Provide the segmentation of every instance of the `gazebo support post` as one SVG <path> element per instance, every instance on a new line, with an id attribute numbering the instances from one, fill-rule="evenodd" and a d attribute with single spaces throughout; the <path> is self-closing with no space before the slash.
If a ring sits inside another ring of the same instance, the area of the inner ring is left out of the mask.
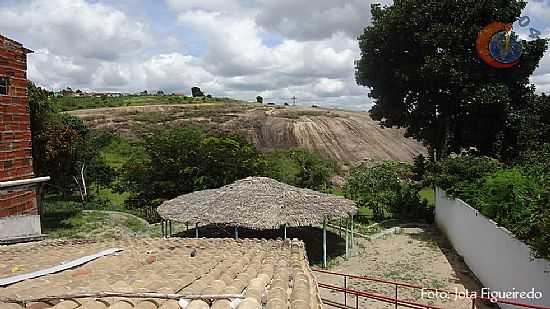
<path id="1" fill-rule="evenodd" d="M 349 222 L 348 220 L 344 220 L 345 222 L 345 249 L 346 259 L 349 258 L 349 245 L 348 232 Z"/>
<path id="2" fill-rule="evenodd" d="M 350 228 L 351 234 L 351 241 L 350 246 L 353 250 L 354 246 L 354 228 L 353 215 L 351 215 L 351 230 Z"/>
<path id="3" fill-rule="evenodd" d="M 199 226 L 198 228 L 199 224 L 197 222 L 195 225 L 195 238 L 199 238 L 199 228 L 198 230 Z"/>
<path id="4" fill-rule="evenodd" d="M 235 239 L 239 239 L 239 237 L 238 226 L 236 226 L 234 227 L 235 235 Z"/>
<path id="5" fill-rule="evenodd" d="M 327 266 L 327 252 L 326 235 L 326 225 L 327 227 L 326 218 L 323 222 L 323 266 L 326 270 Z"/>
<path id="6" fill-rule="evenodd" d="M 284 233 L 284 240 L 288 239 L 287 238 L 287 224 L 285 223 L 283 227 Z"/>
<path id="7" fill-rule="evenodd" d="M 161 231 L 161 236 L 163 239 L 165 234 L 164 227 L 164 219 L 161 219 L 160 225 Z"/>
<path id="8" fill-rule="evenodd" d="M 171 220 L 168 220 L 169 230 L 168 237 L 171 237 L 172 233 L 172 224 Z"/>

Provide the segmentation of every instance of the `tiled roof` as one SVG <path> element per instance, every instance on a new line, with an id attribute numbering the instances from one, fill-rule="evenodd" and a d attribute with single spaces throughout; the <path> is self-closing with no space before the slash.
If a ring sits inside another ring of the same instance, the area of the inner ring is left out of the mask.
<path id="1" fill-rule="evenodd" d="M 217 294 L 243 294 L 244 298 L 236 309 L 268 308 L 273 309 L 320 309 L 321 305 L 316 281 L 309 268 L 302 241 L 209 239 L 170 239 L 132 238 L 123 240 L 101 241 L 46 241 L 38 243 L 0 247 L 0 279 L 47 268 L 112 248 L 119 248 L 123 250 L 113 255 L 105 256 L 75 268 L 37 278 L 19 282 L 0 289 L 0 298 L 12 298 L 23 299 L 91 292 L 121 292 L 142 293 L 147 292 L 208 295 Z M 27 304 L 27 308 L 39 309 L 43 308 L 82 309 L 106 308 L 119 309 L 175 309 L 180 308 L 176 300 L 115 298 L 79 299 L 69 299 Z M 192 300 L 187 309 L 217 308 L 230 308 L 230 300 Z M 23 308 L 19 304 L 0 302 L 0 308 Z"/>

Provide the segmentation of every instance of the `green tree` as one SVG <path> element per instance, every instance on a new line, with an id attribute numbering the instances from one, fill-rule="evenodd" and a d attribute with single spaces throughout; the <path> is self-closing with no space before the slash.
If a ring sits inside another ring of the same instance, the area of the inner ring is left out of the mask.
<path id="1" fill-rule="evenodd" d="M 413 175 L 410 165 L 393 161 L 384 161 L 380 162 L 368 161 L 352 169 L 347 179 L 344 189 L 346 197 L 355 200 L 360 207 L 366 207 L 371 209 L 375 218 L 380 219 L 384 217 L 386 212 L 390 212 L 395 216 L 416 213 L 423 205 L 418 194 L 418 188 L 414 187 L 411 179 Z"/>
<path id="2" fill-rule="evenodd" d="M 509 157 L 511 162 L 516 161 L 521 164 L 525 159 L 529 159 L 534 154 L 538 154 L 545 144 L 550 144 L 550 96 L 544 94 L 540 95 L 532 95 L 525 110 L 514 114 L 511 122 L 518 134 L 517 139 L 517 147 L 510 152 Z"/>
<path id="3" fill-rule="evenodd" d="M 322 158 L 318 154 L 301 149 L 292 149 L 288 150 L 276 150 L 265 155 L 268 163 L 268 170 L 267 174 L 269 177 L 294 186 L 316 190 L 325 190 L 328 186 L 330 178 L 337 172 L 336 163 L 330 160 Z"/>
<path id="4" fill-rule="evenodd" d="M 28 82 L 28 96 L 30 111 L 32 142 L 33 166 L 35 175 L 40 176 L 47 176 L 47 169 L 46 148 L 47 136 L 45 133 L 45 127 L 48 115 L 52 114 L 54 111 L 50 98 L 49 92 L 42 88 L 38 87 L 33 82 Z"/>
<path id="5" fill-rule="evenodd" d="M 485 1 L 471 0 L 400 0 L 389 6 L 372 5 L 373 22 L 358 39 L 362 58 L 356 62 L 356 79 L 358 84 L 370 87 L 375 104 L 371 111 L 372 118 L 381 121 L 383 126 L 407 127 L 407 135 L 422 141 L 428 146 L 432 155 L 443 157 L 462 148 L 475 147 L 484 155 L 501 155 L 514 145 L 516 133 L 511 129 L 509 115 L 521 112 L 527 104 L 525 98 L 534 91 L 528 85 L 530 76 L 537 66 L 546 49 L 546 40 L 523 41 L 523 53 L 519 65 L 509 69 L 496 69 L 485 64 L 477 55 L 475 44 L 478 33 L 483 27 L 494 21 L 512 23 L 519 17 L 527 2 L 516 0 L 489 0 Z"/>
<path id="6" fill-rule="evenodd" d="M 147 206 L 157 206 L 161 201 L 198 190 L 220 187 L 248 176 L 262 174 L 265 168 L 265 163 L 262 156 L 253 146 L 239 137 L 233 136 L 216 136 L 207 134 L 200 130 L 192 128 L 169 128 L 146 137 L 143 143 L 145 154 L 131 159 L 122 168 L 121 189 L 133 193 L 128 201 L 129 206 L 139 208 Z"/>
<path id="7" fill-rule="evenodd" d="M 420 154 L 414 158 L 412 171 L 413 173 L 413 179 L 416 181 L 422 181 L 426 172 L 428 163 L 426 161 L 426 157 L 422 154 Z"/>
<path id="8" fill-rule="evenodd" d="M 111 182 L 115 173 L 102 160 L 99 154 L 102 147 L 106 146 L 105 136 L 102 132 L 92 133 L 79 118 L 66 114 L 56 113 L 52 107 L 49 94 L 46 90 L 36 87 L 33 83 L 29 83 L 28 88 L 31 123 L 31 127 L 33 150 L 33 161 L 35 173 L 42 176 L 51 176 L 50 189 L 68 195 L 77 190 L 80 194 L 83 203 L 87 200 L 89 183 L 86 179 L 100 179 L 101 183 L 105 185 Z M 101 173 L 100 177 L 97 173 Z"/>
<path id="9" fill-rule="evenodd" d="M 192 87 L 191 89 L 192 93 L 192 96 L 195 97 L 204 97 L 204 94 L 199 87 Z"/>

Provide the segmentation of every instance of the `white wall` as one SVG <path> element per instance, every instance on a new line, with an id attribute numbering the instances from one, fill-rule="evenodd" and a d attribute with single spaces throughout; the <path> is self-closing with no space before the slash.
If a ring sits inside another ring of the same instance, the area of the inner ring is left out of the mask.
<path id="1" fill-rule="evenodd" d="M 437 188 L 436 197 L 436 222 L 440 229 L 444 232 L 459 255 L 463 256 L 464 260 L 484 286 L 494 291 L 521 291 L 529 291 L 533 288 L 543 294 L 542 298 L 538 300 L 524 299 L 518 299 L 513 301 L 550 307 L 550 261 L 543 259 L 533 260 L 530 254 L 530 248 L 522 242 L 513 237 L 509 231 L 501 227 L 497 226 L 495 222 L 485 217 L 476 210 L 461 200 L 447 198 L 443 190 Z M 511 306 L 501 305 L 500 308 L 518 308 Z"/>
<path id="2" fill-rule="evenodd" d="M 0 218 L 0 240 L 6 240 L 10 239 L 40 236 L 41 234 L 40 215 L 21 215 L 19 216 L 13 216 L 2 218 Z"/>

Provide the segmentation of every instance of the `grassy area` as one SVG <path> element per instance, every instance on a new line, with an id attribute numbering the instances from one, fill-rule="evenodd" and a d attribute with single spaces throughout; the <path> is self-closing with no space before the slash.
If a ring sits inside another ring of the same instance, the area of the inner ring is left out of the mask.
<path id="1" fill-rule="evenodd" d="M 435 193 L 433 189 L 433 188 L 428 187 L 421 189 L 420 194 L 421 198 L 427 201 L 430 206 L 435 206 Z"/>
<path id="2" fill-rule="evenodd" d="M 101 188 L 98 195 L 110 201 L 113 205 L 116 210 L 120 210 L 122 211 L 124 207 L 124 203 L 126 200 L 130 195 L 130 194 L 126 192 L 122 193 L 113 192 L 113 190 L 108 188 Z"/>
<path id="3" fill-rule="evenodd" d="M 57 197 L 46 199 L 44 206 L 46 210 L 42 219 L 42 225 L 44 233 L 48 234 L 52 238 L 62 238 L 113 237 L 131 235 L 155 236 L 159 233 L 157 228 L 151 226 L 142 219 L 130 214 L 122 212 L 116 212 L 101 210 L 83 210 L 80 202 L 63 200 Z"/>
<path id="4" fill-rule="evenodd" d="M 134 158 L 144 152 L 139 148 L 141 147 L 138 141 L 133 140 L 116 135 L 113 140 L 108 146 L 104 148 L 101 154 L 106 162 L 110 166 L 116 170 L 119 170 L 130 158 Z"/>
<path id="5" fill-rule="evenodd" d="M 148 105 L 179 104 L 190 104 L 235 101 L 227 98 L 210 98 L 204 97 L 196 98 L 185 96 L 174 95 L 158 96 L 148 96 L 130 95 L 132 96 L 112 97 L 59 97 L 53 98 L 53 104 L 57 111 L 68 111 L 84 109 L 89 109 L 105 107 L 141 106 Z"/>

